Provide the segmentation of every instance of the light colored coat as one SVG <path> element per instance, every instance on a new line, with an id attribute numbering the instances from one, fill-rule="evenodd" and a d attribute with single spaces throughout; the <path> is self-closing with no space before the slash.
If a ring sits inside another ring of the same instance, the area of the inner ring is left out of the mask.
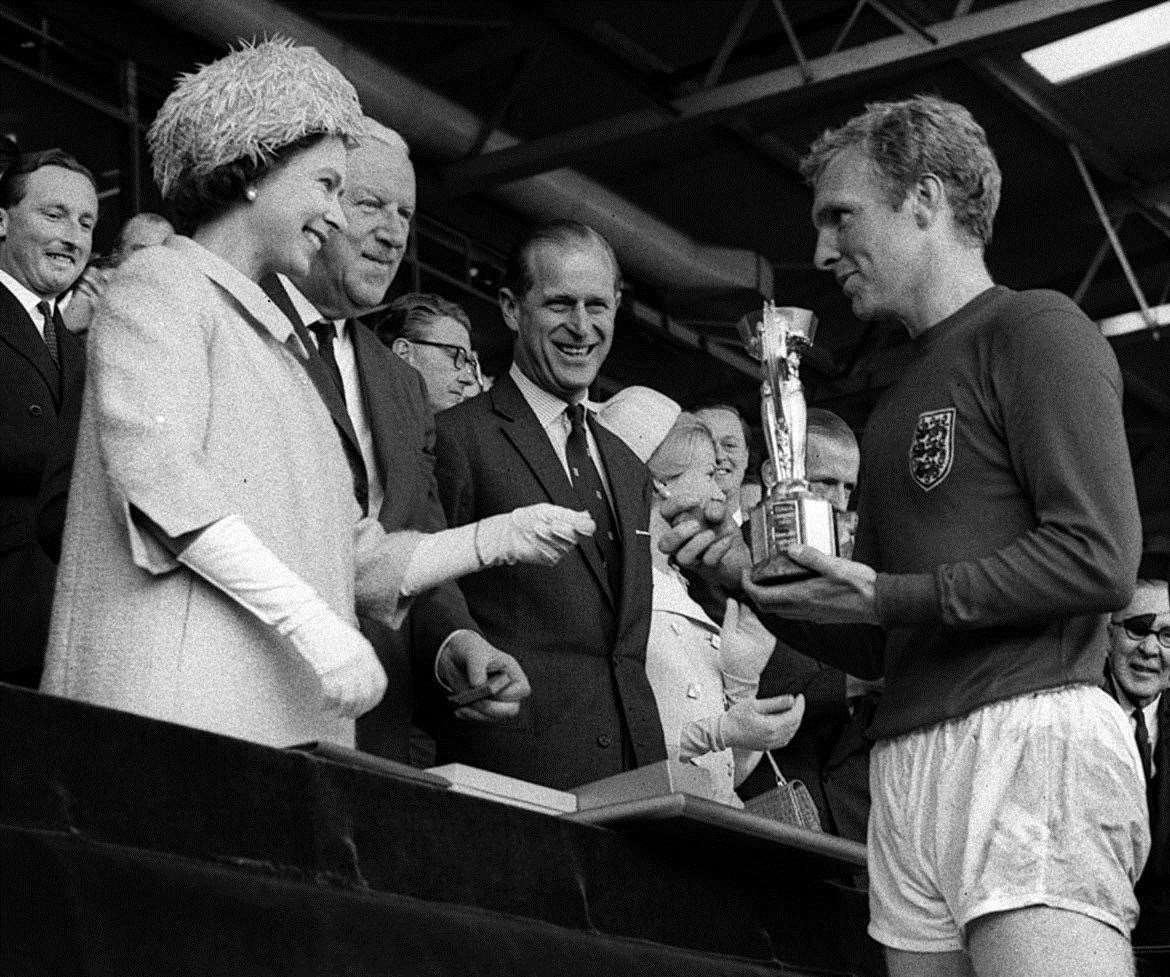
<path id="1" fill-rule="evenodd" d="M 398 624 L 405 611 L 397 593 L 418 533 L 385 534 L 374 520 L 362 519 L 351 489 L 350 474 L 333 425 L 299 358 L 306 355 L 289 322 L 257 285 L 190 239 L 177 236 L 169 244 L 136 253 L 114 276 L 90 334 L 90 364 L 42 690 L 276 746 L 318 739 L 353 745 L 353 722 L 323 716 L 320 684 L 311 669 L 272 630 L 177 561 L 130 513 L 136 509 L 173 538 L 199 529 L 234 513 L 345 620 L 355 621 L 355 601 L 368 614 Z"/>
<path id="2" fill-rule="evenodd" d="M 720 629 L 688 595 L 685 583 L 677 572 L 665 572 L 656 566 L 653 571 L 652 616 L 646 655 L 646 671 L 657 702 L 668 753 L 672 759 L 679 759 L 680 732 L 689 722 L 709 720 L 725 711 L 725 694 L 719 658 Z M 711 775 L 715 799 L 740 809 L 743 805 L 734 791 L 737 774 L 736 752 L 729 748 L 695 757 L 692 762 L 706 769 Z M 744 762 L 754 766 L 760 754 L 744 754 Z M 749 768 L 740 772 L 746 777 Z"/>

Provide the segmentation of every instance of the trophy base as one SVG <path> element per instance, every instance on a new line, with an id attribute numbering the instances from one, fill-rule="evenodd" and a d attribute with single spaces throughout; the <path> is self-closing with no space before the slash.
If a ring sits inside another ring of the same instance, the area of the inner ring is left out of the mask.
<path id="1" fill-rule="evenodd" d="M 797 543 L 811 546 L 829 555 L 837 555 L 837 538 L 835 512 L 829 502 L 804 492 L 789 494 L 775 493 L 750 511 L 751 550 L 753 562 L 751 578 L 754 583 L 765 585 L 796 582 L 814 577 L 816 573 L 790 559 L 786 552 L 789 546 Z"/>

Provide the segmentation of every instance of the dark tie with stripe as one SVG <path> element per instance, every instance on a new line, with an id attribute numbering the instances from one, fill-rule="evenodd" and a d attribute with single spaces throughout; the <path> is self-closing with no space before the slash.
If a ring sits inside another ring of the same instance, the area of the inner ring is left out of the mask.
<path id="1" fill-rule="evenodd" d="M 60 361 L 53 308 L 48 301 L 42 301 L 36 306 L 43 318 L 43 338 L 51 358 L 56 366 L 60 369 Z"/>
<path id="2" fill-rule="evenodd" d="M 620 593 L 621 571 L 621 551 L 617 540 L 615 524 L 601 477 L 589 453 L 584 404 L 576 404 L 567 408 L 570 424 L 570 431 L 566 444 L 566 456 L 573 486 L 582 504 L 589 512 L 596 526 L 593 540 L 605 569 L 611 592 L 616 602 Z"/>
<path id="3" fill-rule="evenodd" d="M 316 338 L 320 355 L 327 367 L 341 397 L 345 401 L 345 389 L 334 349 L 334 343 L 336 336 L 336 330 L 333 323 L 323 320 L 310 324 L 308 328 Z"/>

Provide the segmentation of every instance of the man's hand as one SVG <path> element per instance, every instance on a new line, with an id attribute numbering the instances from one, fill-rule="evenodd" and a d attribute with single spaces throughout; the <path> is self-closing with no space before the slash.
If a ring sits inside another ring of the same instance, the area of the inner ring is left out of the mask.
<path id="1" fill-rule="evenodd" d="M 739 591 L 742 572 L 751 566 L 750 552 L 731 516 L 731 511 L 723 503 L 709 502 L 704 512 L 704 519 L 701 523 L 691 515 L 683 515 L 694 506 L 685 499 L 671 499 L 663 500 L 659 512 L 668 523 L 678 517 L 678 523 L 665 533 L 659 543 L 660 550 L 670 556 L 676 564 L 730 591 Z"/>
<path id="2" fill-rule="evenodd" d="M 771 698 L 744 700 L 733 704 L 721 718 L 721 733 L 724 744 L 729 747 L 751 750 L 769 750 L 782 748 L 788 744 L 796 734 L 802 721 L 805 709 L 804 695 L 783 695 Z"/>
<path id="3" fill-rule="evenodd" d="M 111 270 L 91 265 L 86 268 L 74 287 L 72 297 L 61 313 L 63 321 L 68 331 L 76 335 L 84 334 L 89 328 L 96 306 L 104 294 Z"/>
<path id="4" fill-rule="evenodd" d="M 875 596 L 876 571 L 864 564 L 827 555 L 809 546 L 792 545 L 786 553 L 794 561 L 816 572 L 819 576 L 796 583 L 762 586 L 752 583 L 746 570 L 742 576 L 743 591 L 759 610 L 792 620 L 806 620 L 824 623 L 851 623 L 878 624 Z"/>
<path id="5" fill-rule="evenodd" d="M 486 682 L 492 688 L 492 695 L 455 710 L 454 715 L 459 719 L 478 722 L 496 722 L 515 717 L 519 711 L 519 702 L 530 694 L 531 689 L 523 670 L 513 657 L 497 649 L 475 631 L 463 630 L 453 634 L 442 647 L 436 666 L 437 675 L 442 683 L 456 693 Z"/>

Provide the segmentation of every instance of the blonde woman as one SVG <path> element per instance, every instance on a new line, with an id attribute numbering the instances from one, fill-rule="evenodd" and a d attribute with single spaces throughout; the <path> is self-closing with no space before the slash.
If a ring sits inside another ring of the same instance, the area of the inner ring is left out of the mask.
<path id="1" fill-rule="evenodd" d="M 734 790 L 754 769 L 764 750 L 782 747 L 794 737 L 804 714 L 804 696 L 756 699 L 760 675 L 776 642 L 746 606 L 727 600 L 722 628 L 716 624 L 689 594 L 685 579 L 656 546 L 668 526 L 658 511 L 662 498 L 686 499 L 700 516 L 709 502 L 725 500 L 715 480 L 717 447 L 711 430 L 695 416 L 681 412 L 675 402 L 648 387 L 628 387 L 604 404 L 598 418 L 625 441 L 648 464 L 657 492 L 650 523 L 653 570 L 652 619 L 646 657 L 647 674 L 656 697 L 669 756 L 700 765 L 710 772 L 716 799 L 731 806 L 743 807 Z"/>

